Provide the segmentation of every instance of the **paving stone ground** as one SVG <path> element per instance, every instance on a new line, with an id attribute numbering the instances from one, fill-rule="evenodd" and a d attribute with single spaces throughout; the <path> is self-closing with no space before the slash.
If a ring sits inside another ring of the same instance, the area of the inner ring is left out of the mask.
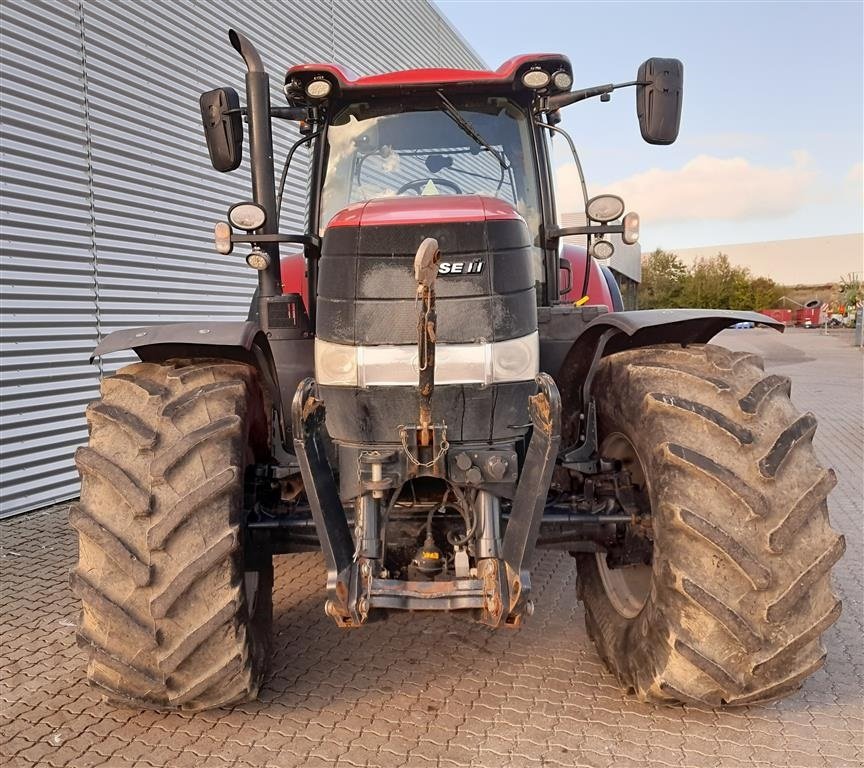
<path id="1" fill-rule="evenodd" d="M 208 767 L 370 766 L 375 768 L 485 766 L 492 768 L 548 766 L 717 766 L 741 768 L 760 766 L 860 766 L 864 761 L 862 617 L 862 359 L 848 334 L 793 331 L 782 337 L 766 330 L 726 331 L 720 340 L 732 348 L 756 350 L 766 356 L 767 368 L 791 376 L 795 402 L 821 419 L 816 441 L 823 460 L 837 470 L 840 481 L 829 502 L 834 526 L 847 535 L 847 553 L 836 569 L 835 585 L 845 605 L 840 621 L 827 632 L 828 661 L 795 696 L 777 703 L 728 711 L 644 705 L 620 691 L 599 660 L 585 632 L 582 611 L 574 596 L 575 568 L 566 554 L 541 554 L 535 570 L 537 612 L 520 630 L 490 631 L 458 615 L 400 615 L 353 632 L 340 631 L 323 615 L 324 569 L 317 553 L 278 558 L 273 667 L 259 702 L 231 709 L 194 714 L 143 713 L 106 704 L 82 682 L 86 659 L 73 640 L 77 604 L 66 581 L 76 550 L 63 505 L 0 522 L 0 763 L 5 766 Z"/>

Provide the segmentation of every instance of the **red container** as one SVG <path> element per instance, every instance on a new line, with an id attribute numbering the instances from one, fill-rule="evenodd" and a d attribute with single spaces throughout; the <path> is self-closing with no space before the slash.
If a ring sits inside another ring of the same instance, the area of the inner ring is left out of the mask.
<path id="1" fill-rule="evenodd" d="M 796 325 L 806 327 L 818 327 L 820 320 L 820 307 L 812 308 L 804 308 L 796 310 Z"/>
<path id="2" fill-rule="evenodd" d="M 760 310 L 760 313 L 769 317 L 778 322 L 782 322 L 784 325 L 789 326 L 793 324 L 793 311 L 789 309 L 774 308 L 776 309 L 766 309 Z"/>

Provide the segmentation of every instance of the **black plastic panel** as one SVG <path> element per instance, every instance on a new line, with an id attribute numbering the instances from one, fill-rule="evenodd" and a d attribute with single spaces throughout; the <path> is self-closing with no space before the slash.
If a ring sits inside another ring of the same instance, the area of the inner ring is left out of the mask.
<path id="1" fill-rule="evenodd" d="M 349 344 L 407 344 L 416 342 L 417 314 L 413 261 L 417 248 L 425 237 L 438 239 L 443 267 L 436 284 L 438 326 L 437 339 L 444 343 L 464 343 L 505 340 L 526 335 L 537 329 L 536 301 L 531 250 L 527 228 L 522 220 L 496 220 L 463 223 L 433 222 L 429 224 L 330 228 L 325 235 L 319 264 L 317 333 L 323 340 Z"/>
<path id="2" fill-rule="evenodd" d="M 528 414 L 528 397 L 536 393 L 535 381 L 483 386 L 476 385 L 437 385 L 432 399 L 432 414 L 434 422 L 446 421 L 448 442 L 482 442 L 518 438 L 525 434 L 526 426 L 530 421 Z M 319 385 L 319 394 L 326 406 L 326 428 L 335 441 L 356 444 L 399 444 L 399 425 L 415 425 L 418 420 L 418 398 L 416 387 L 374 387 L 363 389 Z"/>

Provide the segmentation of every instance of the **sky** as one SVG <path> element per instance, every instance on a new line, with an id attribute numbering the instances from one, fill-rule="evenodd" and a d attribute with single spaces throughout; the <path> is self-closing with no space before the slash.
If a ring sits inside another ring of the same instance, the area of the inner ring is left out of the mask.
<path id="1" fill-rule="evenodd" d="M 862 167 L 864 140 L 864 2 L 556 2 L 437 0 L 436 4 L 491 69 L 516 53 L 554 52 L 568 55 L 574 67 L 574 88 L 635 79 L 639 63 L 652 56 L 678 58 L 684 62 L 683 112 L 678 142 L 667 147 L 644 144 L 639 133 L 633 87 L 615 92 L 608 104 L 592 99 L 562 109 L 562 126 L 573 136 L 586 174 L 589 196 L 608 191 L 622 195 L 629 210 L 640 212 L 643 251 L 854 233 L 864 230 Z M 559 212 L 582 209 L 575 166 L 563 140 L 554 142 Z"/>

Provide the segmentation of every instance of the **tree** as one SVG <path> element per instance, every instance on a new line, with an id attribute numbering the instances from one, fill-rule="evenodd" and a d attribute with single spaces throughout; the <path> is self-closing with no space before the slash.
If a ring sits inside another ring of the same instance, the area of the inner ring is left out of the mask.
<path id="1" fill-rule="evenodd" d="M 642 281 L 639 287 L 638 303 L 641 308 L 646 309 L 676 307 L 684 306 L 680 301 L 684 281 L 687 275 L 687 269 L 676 254 L 658 249 L 642 258 Z"/>
<path id="2" fill-rule="evenodd" d="M 644 308 L 659 308 L 682 307 L 747 310 L 757 310 L 775 306 L 780 298 L 781 290 L 774 281 L 766 277 L 753 277 L 747 268 L 733 265 L 726 254 L 718 253 L 714 257 L 697 259 L 688 269 L 674 253 L 658 249 L 643 258 L 643 280 L 639 288 L 639 307 Z"/>
<path id="3" fill-rule="evenodd" d="M 751 281 L 750 285 L 751 291 L 751 300 L 749 303 L 749 307 L 756 310 L 775 307 L 779 304 L 782 292 L 781 287 L 776 284 L 772 279 L 763 277 L 757 277 Z"/>
<path id="4" fill-rule="evenodd" d="M 840 278 L 840 291 L 846 306 L 853 306 L 859 301 L 864 300 L 864 281 L 862 281 L 858 273 L 850 273 Z"/>

